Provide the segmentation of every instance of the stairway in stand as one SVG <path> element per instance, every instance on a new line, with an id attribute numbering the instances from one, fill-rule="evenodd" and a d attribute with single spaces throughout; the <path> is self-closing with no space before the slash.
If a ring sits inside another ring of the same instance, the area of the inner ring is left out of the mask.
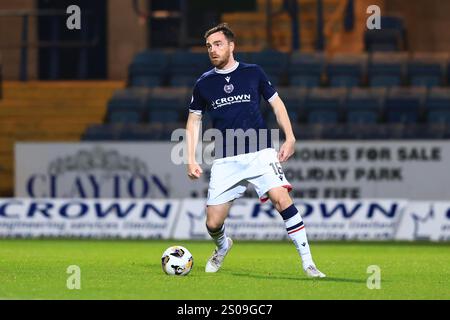
<path id="1" fill-rule="evenodd" d="M 89 124 L 102 123 L 105 115 L 107 102 L 112 95 L 114 90 L 125 87 L 125 83 L 118 81 L 59 81 L 55 82 L 4 82 L 3 98 L 0 102 L 0 197 L 13 196 L 14 190 L 14 146 L 15 142 L 27 141 L 32 142 L 70 142 L 79 141 L 82 134 Z"/>

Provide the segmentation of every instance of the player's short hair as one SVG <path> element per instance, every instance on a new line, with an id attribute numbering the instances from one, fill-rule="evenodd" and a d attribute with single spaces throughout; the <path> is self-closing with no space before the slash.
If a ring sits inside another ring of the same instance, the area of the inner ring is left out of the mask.
<path id="1" fill-rule="evenodd" d="M 207 39 L 210 35 L 218 32 L 222 32 L 225 36 L 229 42 L 234 42 L 235 36 L 233 32 L 230 28 L 227 23 L 222 23 L 212 28 L 205 32 L 204 38 Z"/>

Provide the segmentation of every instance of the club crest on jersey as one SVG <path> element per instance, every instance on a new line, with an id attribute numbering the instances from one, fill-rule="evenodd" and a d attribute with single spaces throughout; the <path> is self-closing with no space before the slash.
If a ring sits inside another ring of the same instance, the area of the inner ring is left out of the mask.
<path id="1" fill-rule="evenodd" d="M 229 94 L 230 93 L 234 90 L 234 88 L 233 84 L 226 84 L 224 87 L 224 91 Z"/>

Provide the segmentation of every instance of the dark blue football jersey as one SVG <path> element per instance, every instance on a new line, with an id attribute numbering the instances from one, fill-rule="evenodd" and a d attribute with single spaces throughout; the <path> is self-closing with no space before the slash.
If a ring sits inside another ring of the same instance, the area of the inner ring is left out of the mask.
<path id="1" fill-rule="evenodd" d="M 223 141 L 215 140 L 215 154 L 217 158 L 257 151 L 272 146 L 271 136 L 260 110 L 260 103 L 261 95 L 267 102 L 277 96 L 277 92 L 260 66 L 253 64 L 237 62 L 235 66 L 227 70 L 213 69 L 203 74 L 197 81 L 194 87 L 191 102 L 188 110 L 197 114 L 203 114 L 207 112 L 212 122 L 212 127 L 222 133 Z M 257 143 L 250 139 L 251 133 L 256 131 Z M 247 133 L 245 141 L 242 146 L 242 131 Z M 235 137 L 230 136 L 231 132 L 235 132 Z M 218 142 L 223 143 L 222 148 Z"/>

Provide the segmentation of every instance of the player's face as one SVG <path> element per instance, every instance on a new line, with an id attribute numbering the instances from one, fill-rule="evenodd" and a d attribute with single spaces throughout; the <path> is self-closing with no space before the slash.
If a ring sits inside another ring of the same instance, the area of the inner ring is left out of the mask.
<path id="1" fill-rule="evenodd" d="M 229 41 L 222 32 L 217 32 L 210 35 L 206 40 L 206 45 L 211 63 L 216 67 L 220 69 L 227 65 L 231 55 L 234 47 L 234 43 Z"/>

